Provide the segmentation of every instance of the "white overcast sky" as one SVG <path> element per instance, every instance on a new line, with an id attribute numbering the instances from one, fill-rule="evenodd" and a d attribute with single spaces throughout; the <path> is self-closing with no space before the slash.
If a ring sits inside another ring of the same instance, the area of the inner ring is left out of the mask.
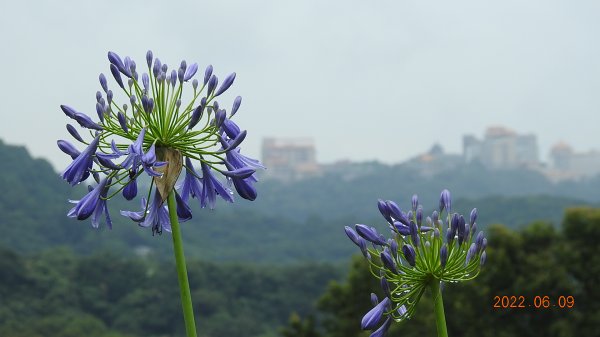
<path id="1" fill-rule="evenodd" d="M 58 106 L 65 103 L 95 117 L 95 93 L 100 87 L 97 81 L 99 72 L 110 74 L 106 55 L 109 50 L 134 58 L 141 66 L 148 48 L 165 63 L 175 66 L 183 59 L 199 63 L 202 70 L 210 62 L 221 79 L 234 70 L 238 75 L 235 84 L 220 103 L 229 108 L 234 94 L 243 96 L 243 104 L 235 119 L 249 133 L 242 147 L 245 153 L 259 157 L 262 137 L 311 137 L 316 141 L 318 161 L 329 162 L 341 159 L 398 162 L 429 149 L 438 140 L 448 152 L 460 152 L 463 133 L 472 133 L 481 137 L 487 125 L 503 125 L 519 132 L 537 134 L 543 157 L 555 142 L 566 141 L 581 152 L 600 147 L 600 1 L 513 0 L 495 1 L 472 0 L 438 1 L 323 0 L 187 1 L 0 1 L 0 65 L 3 69 L 0 84 L 0 139 L 11 144 L 25 144 L 34 156 L 47 158 L 60 170 L 70 159 L 56 148 L 56 139 L 70 139 L 64 127 L 68 120 Z"/>

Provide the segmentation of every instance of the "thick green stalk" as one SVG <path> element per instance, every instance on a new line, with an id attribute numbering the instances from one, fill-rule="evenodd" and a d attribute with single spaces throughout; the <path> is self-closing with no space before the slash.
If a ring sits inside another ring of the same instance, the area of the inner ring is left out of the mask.
<path id="1" fill-rule="evenodd" d="M 176 263 L 183 313 L 186 329 L 186 337 L 197 337 L 193 308 L 190 291 L 186 266 L 180 229 L 177 215 L 175 193 L 173 190 L 169 193 L 168 200 L 168 205 L 173 241 L 173 245 Z"/>
<path id="2" fill-rule="evenodd" d="M 433 296 L 434 302 L 434 309 L 436 320 L 436 328 L 437 326 L 438 337 L 448 337 L 443 302 L 442 295 L 440 287 L 440 281 L 436 279 L 432 280 L 430 288 Z"/>

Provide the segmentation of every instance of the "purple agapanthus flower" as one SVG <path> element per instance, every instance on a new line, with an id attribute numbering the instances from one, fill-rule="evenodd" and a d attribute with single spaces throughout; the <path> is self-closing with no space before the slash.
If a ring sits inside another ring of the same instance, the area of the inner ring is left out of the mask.
<path id="1" fill-rule="evenodd" d="M 150 195 L 140 191 L 137 180 L 142 174 L 150 178 L 153 197 L 151 202 L 143 201 L 143 211 L 121 211 L 123 215 L 144 227 L 151 227 L 154 234 L 169 230 L 170 223 L 165 202 L 169 195 L 176 197 L 178 217 L 183 221 L 192 217 L 188 201 L 197 199 L 201 207 L 216 208 L 217 195 L 227 202 L 234 202 L 234 194 L 225 182 L 232 184 L 240 197 L 253 201 L 258 196 L 254 184 L 258 181 L 255 171 L 264 168 L 258 161 L 241 154 L 240 146 L 248 133 L 231 120 L 241 106 L 241 96 L 235 98 L 229 116 L 216 100 L 233 85 L 237 74 L 231 73 L 220 85 L 211 65 L 207 67 L 202 78 L 195 79 L 198 69 L 198 63 L 179 62 L 179 68 L 171 69 L 148 51 L 143 64 L 148 65 L 148 73 L 138 69 L 134 60 L 110 51 L 108 55 L 109 69 L 117 85 L 111 89 L 105 74 L 98 75 L 101 90 L 96 92 L 94 105 L 99 121 L 67 105 L 60 105 L 64 114 L 89 132 L 81 133 L 71 124 L 67 124 L 67 131 L 75 140 L 88 145 L 82 151 L 66 140 L 58 140 L 57 146 L 73 159 L 60 176 L 73 186 L 93 176 L 98 184 L 69 212 L 69 216 L 82 220 L 92 217 L 92 227 L 98 227 L 101 215 L 105 214 L 108 227 L 112 226 L 107 204 L 111 197 L 120 194 L 127 200 L 133 200 L 139 195 Z M 190 102 L 182 102 L 180 93 L 189 82 L 193 89 Z M 182 185 L 174 187 L 181 171 L 185 171 Z M 93 139 L 87 143 L 82 135 L 93 132 Z M 117 104 L 119 90 L 125 99 L 125 104 Z M 194 166 L 201 168 L 196 172 Z"/>

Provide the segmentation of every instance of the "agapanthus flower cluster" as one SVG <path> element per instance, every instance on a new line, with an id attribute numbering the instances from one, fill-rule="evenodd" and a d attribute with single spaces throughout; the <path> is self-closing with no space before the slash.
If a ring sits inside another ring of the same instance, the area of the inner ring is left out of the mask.
<path id="1" fill-rule="evenodd" d="M 452 212 L 450 191 L 443 190 L 440 197 L 439 209 L 424 219 L 423 210 L 415 194 L 412 198 L 412 209 L 405 213 L 393 200 L 378 200 L 378 209 L 388 223 L 391 230 L 391 238 L 387 239 L 374 228 L 363 224 L 357 224 L 354 229 L 346 226 L 345 231 L 349 238 L 361 249 L 362 253 L 369 262 L 371 273 L 379 279 L 385 297 L 380 301 L 375 294 L 371 294 L 371 299 L 374 306 L 362 319 L 361 326 L 363 330 L 373 330 L 372 336 L 383 336 L 393 320 L 399 322 L 412 316 L 416 306 L 424 292 L 431 282 L 458 282 L 474 279 L 485 262 L 487 240 L 482 232 L 477 232 L 477 208 L 471 211 L 468 222 L 463 215 Z"/>
<path id="2" fill-rule="evenodd" d="M 255 169 L 264 168 L 257 160 L 242 155 L 239 147 L 247 134 L 232 119 L 240 107 L 241 97 L 236 97 L 228 114 L 226 110 L 216 99 L 234 83 L 236 73 L 229 74 L 220 84 L 210 65 L 205 69 L 203 76 L 195 79 L 199 66 L 181 61 L 180 66 L 171 69 L 148 50 L 144 66 L 148 72 L 141 71 L 135 62 L 127 56 L 123 59 L 113 52 L 108 53 L 111 74 L 117 85 L 110 89 L 106 75 L 99 74 L 100 91 L 96 92 L 96 105 L 97 120 L 71 107 L 62 104 L 61 110 L 84 130 L 81 135 L 73 124 L 67 124 L 67 130 L 75 140 L 83 145 L 82 151 L 66 140 L 58 140 L 58 147 L 74 160 L 60 175 L 72 185 L 77 185 L 92 176 L 98 185 L 89 188 L 89 193 L 76 203 L 67 215 L 82 220 L 91 217 L 93 227 L 98 227 L 103 213 L 108 227 L 113 227 L 106 202 L 119 193 L 128 201 L 138 196 L 138 180 L 143 173 L 152 178 L 150 189 L 143 194 L 140 211 L 120 211 L 124 215 L 144 227 L 151 227 L 154 234 L 170 229 L 170 222 L 165 201 L 172 191 L 176 192 L 177 214 L 180 221 L 188 220 L 192 216 L 189 205 L 191 198 L 197 199 L 201 207 L 214 208 L 218 196 L 228 202 L 233 202 L 232 186 L 243 199 L 254 200 L 257 194 L 254 184 L 257 180 Z M 185 176 L 177 191 L 175 186 L 183 167 Z M 126 100 L 124 104 L 118 103 L 117 91 Z M 228 183 L 221 182 L 218 176 L 223 176 Z M 87 135 L 92 140 L 86 141 L 82 135 Z"/>

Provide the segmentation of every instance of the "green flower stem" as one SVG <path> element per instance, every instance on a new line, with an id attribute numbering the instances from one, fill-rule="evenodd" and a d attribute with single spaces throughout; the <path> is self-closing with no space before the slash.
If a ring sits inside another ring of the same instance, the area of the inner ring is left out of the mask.
<path id="1" fill-rule="evenodd" d="M 186 266 L 180 229 L 176 209 L 176 204 L 175 193 L 173 190 L 169 193 L 168 200 L 168 207 L 171 225 L 175 258 L 181 298 L 183 312 L 186 329 L 186 337 L 197 337 L 193 308 L 190 291 Z"/>
<path id="2" fill-rule="evenodd" d="M 438 335 L 438 337 L 448 337 L 443 302 L 442 295 L 440 287 L 440 281 L 436 279 L 432 280 L 432 281 L 430 286 L 434 300 L 434 309 L 436 320 L 436 324 Z"/>

